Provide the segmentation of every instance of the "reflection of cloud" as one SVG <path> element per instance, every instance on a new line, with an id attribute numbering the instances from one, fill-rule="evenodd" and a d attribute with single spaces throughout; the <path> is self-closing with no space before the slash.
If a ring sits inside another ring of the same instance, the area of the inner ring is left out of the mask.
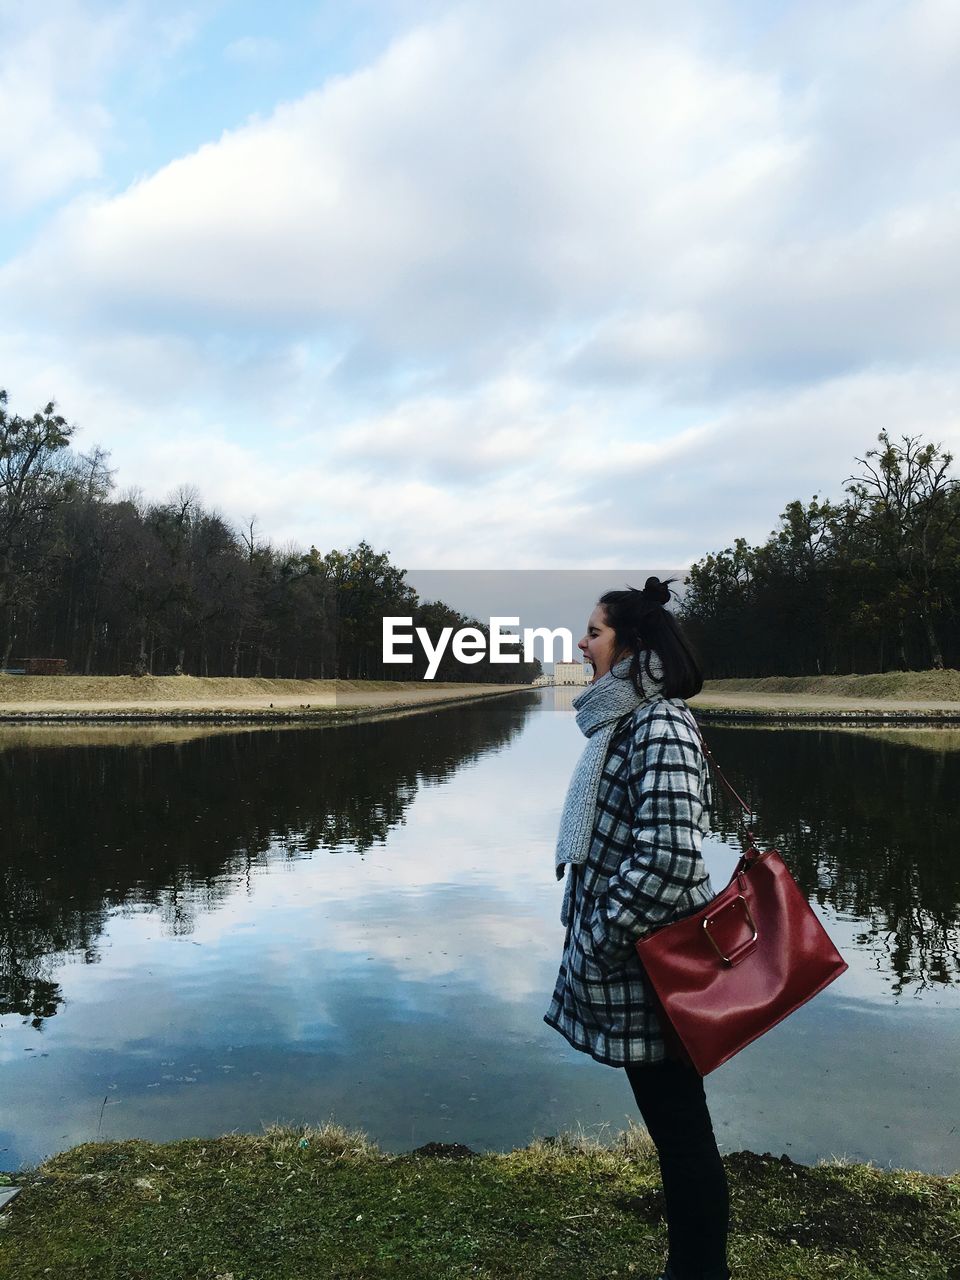
<path id="1" fill-rule="evenodd" d="M 4 1144 L 45 1144 L 51 1150 L 94 1138 L 105 1093 L 104 1136 L 172 1137 L 258 1127 L 278 1114 L 298 1120 L 351 1115 L 377 1137 L 389 1133 L 403 1151 L 431 1139 L 518 1144 L 539 1133 L 610 1116 L 617 1128 L 635 1111 L 620 1072 L 602 1070 L 543 1024 L 564 938 L 558 919 L 562 887 L 554 878 L 552 850 L 563 792 L 583 740 L 572 723 L 546 711 L 529 717 L 508 750 L 474 759 L 440 783 L 423 783 L 389 840 L 360 856 L 344 847 L 254 865 L 246 875 L 182 879 L 169 891 L 193 922 L 189 936 L 171 937 L 155 905 L 114 910 L 94 964 L 69 963 L 60 971 L 66 1003 L 40 1036 L 17 1018 L 3 1028 L 0 1053 L 17 1128 Z M 895 1009 L 875 955 L 854 945 L 862 925 L 825 914 L 820 915 L 851 966 L 837 982 L 716 1074 L 714 1119 L 723 1149 L 785 1149 L 800 1160 L 837 1148 L 954 1168 L 955 1143 L 941 1117 L 956 1096 L 956 1010 L 960 988 L 945 985 Z M 711 838 L 704 853 L 716 889 L 732 875 L 739 851 Z M 930 1045 L 931 1089 L 916 1089 L 911 1050 L 921 1038 Z M 844 1037 L 866 1047 L 861 1055 L 836 1053 Z"/>
<path id="2" fill-rule="evenodd" d="M 475 989 L 504 1001 L 519 1001 L 545 991 L 544 975 L 554 961 L 559 964 L 558 926 L 543 915 L 524 915 L 508 897 L 481 891 L 466 893 L 440 889 L 430 894 L 398 897 L 388 924 L 365 924 L 364 907 L 372 907 L 370 902 L 349 908 L 338 917 L 329 936 L 339 956 L 352 955 L 383 963 L 403 982 L 428 983 L 445 980 L 459 989 Z"/>

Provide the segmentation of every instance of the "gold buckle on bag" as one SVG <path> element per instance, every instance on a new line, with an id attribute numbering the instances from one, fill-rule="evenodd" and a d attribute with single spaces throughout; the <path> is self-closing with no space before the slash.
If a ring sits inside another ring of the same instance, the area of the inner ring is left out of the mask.
<path id="1" fill-rule="evenodd" d="M 750 926 L 752 930 L 752 938 L 739 949 L 742 952 L 753 945 L 758 940 L 758 933 L 755 922 L 746 899 L 741 892 L 724 907 L 732 906 L 737 902 L 742 902 Z M 719 916 L 719 912 L 712 917 L 704 917 L 703 926 L 706 936 L 723 963 L 733 965 L 737 961 L 730 957 L 724 956 L 709 930 L 709 926 Z M 742 958 L 742 954 L 736 958 Z"/>

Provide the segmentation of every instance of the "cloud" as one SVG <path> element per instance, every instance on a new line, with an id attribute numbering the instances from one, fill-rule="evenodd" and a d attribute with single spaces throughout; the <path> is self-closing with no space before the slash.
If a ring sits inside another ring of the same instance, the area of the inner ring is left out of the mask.
<path id="1" fill-rule="evenodd" d="M 75 356 L 97 376 L 52 386 L 51 370 L 69 362 L 61 348 L 0 348 L 0 368 L 15 365 L 31 376 L 18 387 L 14 407 L 27 412 L 55 392 L 70 419 L 80 423 L 77 447 L 107 446 L 120 488 L 136 482 L 148 500 L 162 500 L 181 483 L 197 483 L 205 502 L 238 524 L 255 512 L 260 530 L 275 543 L 346 547 L 365 537 L 404 566 L 467 568 L 614 567 L 637 563 L 682 567 L 742 536 L 762 542 L 789 501 L 818 494 L 840 499 L 845 478 L 884 426 L 892 435 L 921 434 L 960 455 L 960 372 L 953 366 L 878 366 L 805 385 L 753 389 L 695 409 L 631 400 L 634 414 L 625 414 L 622 390 L 573 396 L 550 382 L 490 380 L 468 395 L 411 395 L 342 423 L 320 424 L 307 362 L 292 349 L 280 365 L 252 352 L 225 374 L 188 343 L 129 338 L 124 345 L 87 342 Z M 232 382 L 232 402 L 217 392 L 220 376 Z M 150 368 L 149 394 L 134 394 Z"/>
<path id="2" fill-rule="evenodd" d="M 138 63 L 141 80 L 148 81 L 158 65 L 189 41 L 195 29 L 189 15 L 167 6 L 162 14 L 152 14 L 137 3 L 106 4 L 93 0 L 52 0 L 43 6 L 6 5 L 0 26 L 0 115 L 8 125 L 0 134 L 0 161 L 4 175 L 4 210 L 7 220 L 103 177 L 105 150 L 115 141 L 116 119 L 108 104 L 112 82 L 134 63 Z"/>
<path id="3" fill-rule="evenodd" d="M 359 324 L 393 350 L 437 354 L 454 339 L 494 343 L 550 316 L 557 306 L 608 307 L 611 293 L 645 296 L 661 277 L 663 257 L 691 251 L 702 238 L 739 234 L 769 217 L 776 185 L 788 179 L 796 151 L 782 131 L 779 97 L 771 78 L 716 68 L 690 50 L 655 43 L 638 20 L 617 25 L 578 15 L 545 31 L 530 20 L 508 26 L 475 6 L 399 38 L 378 61 L 201 148 L 111 199 L 75 205 L 7 277 L 30 298 L 68 287 L 75 307 L 120 322 L 163 323 L 185 306 L 221 325 L 274 323 L 299 327 Z"/>
<path id="4" fill-rule="evenodd" d="M 255 509 L 271 536 L 334 546 L 366 536 L 410 564 L 686 563 L 738 535 L 763 538 L 789 499 L 838 489 L 881 426 L 958 444 L 955 404 L 960 309 L 960 207 L 954 175 L 960 20 L 947 0 L 921 0 L 878 17 L 873 4 L 785 6 L 776 18 L 735 4 L 583 7 L 534 3 L 517 10 L 492 2 L 396 7 L 409 24 L 379 56 L 179 158 L 116 195 L 88 194 L 64 207 L 0 276 L 18 331 L 0 334 L 0 358 L 19 374 L 11 393 L 39 401 L 51 395 L 115 452 L 121 480 L 166 489 L 193 480 L 236 520 Z M 258 52 L 239 31 L 230 57 Z"/>
<path id="5" fill-rule="evenodd" d="M 413 395 L 385 412 L 356 420 L 339 433 L 329 455 L 335 463 L 353 464 L 365 460 L 396 472 L 415 468 L 421 474 L 427 474 L 446 484 L 476 486 L 477 480 L 540 465 L 544 454 L 559 434 L 557 409 L 546 401 L 544 386 L 521 376 L 502 376 L 478 387 L 469 396 L 450 394 Z"/>
<path id="6" fill-rule="evenodd" d="M 558 359 L 558 375 L 587 385 L 655 385 L 670 399 L 702 400 L 746 387 L 826 379 L 877 363 L 952 360 L 960 335 L 960 201 L 904 205 L 848 233 L 802 238 L 755 250 L 728 267 L 721 284 L 698 283 L 692 288 L 677 287 L 670 296 L 687 306 L 603 317 L 594 331 Z"/>
<path id="7" fill-rule="evenodd" d="M 829 189 L 842 163 L 861 165 L 864 121 L 851 110 L 855 92 L 825 77 L 798 87 L 770 68 L 731 64 L 648 26 L 643 12 L 614 6 L 602 19 L 573 11 L 544 31 L 539 11 L 507 26 L 498 7 L 465 6 L 399 37 L 377 61 L 180 158 L 116 197 L 77 201 L 5 275 L 6 286 L 29 312 L 48 308 L 56 296 L 76 322 L 165 330 L 183 321 L 244 333 L 260 330 L 320 334 L 340 350 L 340 378 L 364 380 L 411 360 L 440 365 L 466 382 L 532 336 L 561 375 L 594 384 L 652 381 L 687 397 L 762 380 L 831 376 L 865 361 L 952 350 L 960 320 L 957 286 L 960 201 L 887 191 L 887 205 L 851 214 Z M 877 65 L 857 68 L 877 128 L 891 125 L 889 101 L 872 90 L 890 69 L 906 94 L 945 62 L 931 32 L 949 21 L 941 6 L 930 2 L 871 38 Z M 850 60 L 867 15 L 860 9 L 844 26 L 834 66 Z M 798 63 L 824 39 L 815 15 Z M 251 53 L 263 43 L 244 36 L 229 47 Z M 924 119 L 931 113 L 929 86 L 920 91 Z M 949 145 L 935 129 L 931 146 Z M 942 94 L 954 96 L 941 71 Z"/>
<path id="8" fill-rule="evenodd" d="M 713 333 L 698 309 L 651 309 L 606 316 L 599 321 L 594 332 L 576 344 L 571 351 L 560 359 L 558 373 L 575 381 L 612 385 L 652 380 L 668 385 L 678 370 L 688 371 L 697 361 L 703 366 L 716 360 L 722 349 L 721 335 Z"/>
<path id="9" fill-rule="evenodd" d="M 8 125 L 0 134 L 0 160 L 4 173 L 4 203 L 9 214 L 64 192 L 79 180 L 93 178 L 100 172 L 102 142 L 111 120 L 98 95 L 103 74 L 116 58 L 126 30 L 123 13 L 95 17 L 88 8 L 71 0 L 52 0 L 40 18 L 14 5 L 4 16 L 2 51 L 0 55 L 0 113 Z"/>
<path id="10" fill-rule="evenodd" d="M 594 522 L 618 536 L 628 550 L 620 559 L 684 565 L 743 536 L 754 543 L 763 542 L 789 501 L 813 497 L 842 499 L 845 479 L 859 470 L 854 459 L 876 444 L 877 431 L 885 427 L 895 439 L 907 433 L 940 443 L 957 457 L 960 452 L 960 369 L 930 370 L 878 366 L 790 390 L 774 388 L 739 397 L 691 429 L 673 432 L 655 448 L 644 450 L 629 442 L 610 448 L 585 479 L 579 494 L 592 509 Z"/>
<path id="11" fill-rule="evenodd" d="M 279 60 L 282 50 L 279 42 L 268 37 L 243 36 L 232 41 L 224 48 L 224 57 L 226 61 L 248 67 L 274 66 Z"/>

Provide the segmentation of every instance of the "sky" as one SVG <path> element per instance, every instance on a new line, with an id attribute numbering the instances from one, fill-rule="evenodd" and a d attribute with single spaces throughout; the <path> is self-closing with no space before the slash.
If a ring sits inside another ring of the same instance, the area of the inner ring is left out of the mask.
<path id="1" fill-rule="evenodd" d="M 790 500 L 841 496 L 881 429 L 960 449 L 960 13 L 957 1 L 601 0 L 591 6 L 564 0 L 367 0 L 315 4 L 58 0 L 34 7 L 0 0 L 0 382 L 21 414 L 54 400 L 76 429 L 76 449 L 108 448 L 117 491 L 160 502 L 185 484 L 237 526 L 255 516 L 262 538 L 326 550 L 366 540 L 408 569 L 599 569 L 642 563 L 683 568 L 741 537 L 763 542 Z"/>

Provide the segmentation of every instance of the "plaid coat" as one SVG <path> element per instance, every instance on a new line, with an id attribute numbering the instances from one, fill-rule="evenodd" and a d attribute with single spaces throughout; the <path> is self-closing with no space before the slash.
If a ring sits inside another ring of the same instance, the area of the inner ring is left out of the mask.
<path id="1" fill-rule="evenodd" d="M 708 768 L 691 712 L 682 700 L 657 698 L 642 704 L 614 734 L 600 782 L 595 822 L 587 861 L 573 867 L 572 903 L 558 978 L 545 1022 L 563 1034 L 573 1047 L 610 1066 L 660 1061 L 667 1055 L 652 990 L 633 945 L 636 938 L 658 926 L 696 912 L 715 896 L 700 853 L 711 796 Z"/>

